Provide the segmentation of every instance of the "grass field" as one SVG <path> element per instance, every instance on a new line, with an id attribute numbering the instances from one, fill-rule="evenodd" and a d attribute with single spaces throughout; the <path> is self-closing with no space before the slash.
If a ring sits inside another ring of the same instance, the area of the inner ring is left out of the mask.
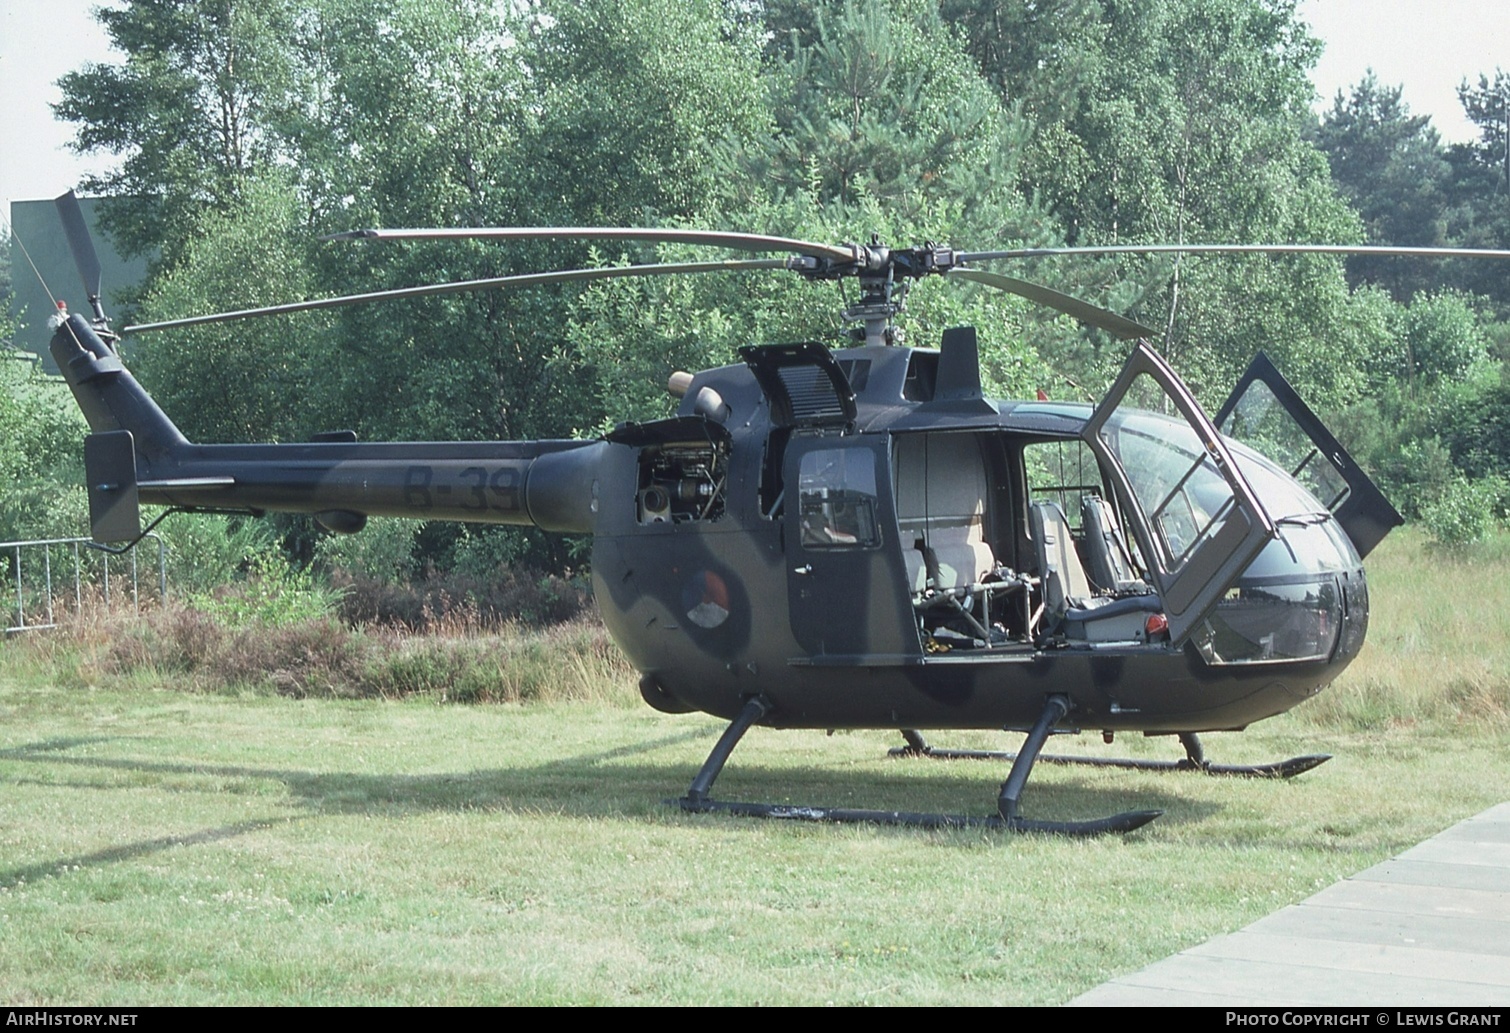
<path id="1" fill-rule="evenodd" d="M 1162 806 L 1166 816 L 1135 835 L 1080 841 L 996 833 L 819 826 L 683 815 L 660 802 L 682 792 L 720 729 L 706 716 L 666 717 L 643 707 L 628 684 L 596 700 L 440 706 L 432 695 L 394 700 L 295 699 L 263 692 L 184 693 L 172 679 L 103 674 L 60 648 L 10 642 L 0 657 L 0 995 L 5 1004 L 606 1003 L 1050 1004 L 1277 909 L 1510 796 L 1506 595 L 1502 555 L 1457 561 L 1428 556 L 1406 535 L 1387 543 L 1372 571 L 1376 619 L 1368 655 L 1321 699 L 1244 734 L 1207 737 L 1213 760 L 1252 761 L 1330 751 L 1336 760 L 1290 783 L 1040 767 L 1026 793 L 1024 812 L 1048 818 Z M 888 734 L 754 730 L 718 784 L 727 798 L 989 813 L 1003 770 L 987 763 L 887 760 Z M 1113 750 L 1172 757 L 1172 743 L 1127 738 Z M 1007 736 L 937 736 L 941 744 L 1006 744 Z"/>

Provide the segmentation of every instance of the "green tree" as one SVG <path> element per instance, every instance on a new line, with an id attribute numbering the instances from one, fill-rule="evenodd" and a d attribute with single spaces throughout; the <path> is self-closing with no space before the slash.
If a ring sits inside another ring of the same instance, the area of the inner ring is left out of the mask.
<path id="1" fill-rule="evenodd" d="M 0 500 L 0 538 L 17 539 L 79 534 L 87 528 L 87 510 L 82 483 L 82 441 L 87 428 L 65 386 L 40 375 L 34 363 L 0 356 L 0 476 L 8 487 Z"/>
<path id="2" fill-rule="evenodd" d="M 1152 235 L 1166 242 L 1181 235 L 1267 230 L 1286 215 L 1291 195 L 1320 172 L 1313 153 L 1298 140 L 1298 129 L 1309 121 L 1310 86 L 1305 75 L 1318 50 L 1286 0 L 1205 0 L 1130 4 L 1104 0 L 1099 17 L 1083 26 L 1084 49 L 1095 54 L 1071 66 L 1072 89 L 1058 90 L 1067 100 L 1057 126 L 1041 124 L 1024 173 L 1034 187 L 1044 191 L 1072 235 L 1097 243 L 1102 238 L 1135 240 Z"/>
<path id="3" fill-rule="evenodd" d="M 1006 232 L 1023 205 L 1014 188 L 1015 156 L 1027 139 L 1023 121 L 1006 110 L 963 53 L 931 3 L 848 0 L 815 7 L 806 33 L 793 28 L 786 46 L 770 55 L 768 104 L 775 117 L 772 130 L 739 154 L 739 177 L 748 187 L 781 193 L 809 192 L 821 204 L 839 211 L 859 209 L 862 198 L 877 202 L 896 221 L 930 232 L 926 219 L 946 212 L 956 231 L 968 228 L 990 240 Z"/>
<path id="4" fill-rule="evenodd" d="M 1497 69 L 1494 76 L 1481 75 L 1474 86 L 1464 82 L 1459 88 L 1459 96 L 1468 117 L 1480 131 L 1479 140 L 1462 146 L 1461 156 L 1468 158 L 1485 173 L 1485 182 L 1491 177 L 1498 182 L 1494 190 L 1503 200 L 1510 199 L 1510 74 Z"/>
<path id="5" fill-rule="evenodd" d="M 499 217 L 507 209 L 508 185 L 518 173 L 516 156 L 517 116 L 525 74 L 516 24 L 484 0 L 402 0 L 376 5 L 358 0 L 315 0 L 302 17 L 295 48 L 311 79 L 295 114 L 283 122 L 305 199 L 319 225 L 350 229 L 353 224 L 474 226 Z"/>
<path id="6" fill-rule="evenodd" d="M 1449 165 L 1444 150 L 1428 116 L 1413 116 L 1403 101 L 1401 87 L 1382 87 L 1371 71 L 1346 95 L 1339 91 L 1331 110 L 1323 117 L 1317 132 L 1317 144 L 1327 156 L 1333 177 L 1344 196 L 1362 217 L 1369 244 L 1439 247 L 1447 243 Z M 1442 283 L 1441 262 L 1355 255 L 1347 261 L 1350 282 L 1379 283 L 1398 299 L 1407 302 L 1415 292 Z"/>
<path id="7" fill-rule="evenodd" d="M 921 0 L 834 0 L 816 5 L 765 4 L 767 99 L 773 115 L 768 135 L 727 151 L 728 180 L 742 191 L 731 204 L 747 224 L 810 240 L 863 240 L 872 232 L 885 242 L 903 245 L 932 240 L 982 248 L 1020 243 L 1061 244 L 1064 237 L 1042 210 L 1018 188 L 1018 161 L 1032 129 L 1017 107 L 1004 102 L 964 49 L 968 42 L 943 21 L 935 4 Z M 925 280 L 912 287 L 903 324 L 912 343 L 935 345 L 943 328 L 965 319 L 979 324 L 988 367 L 1001 371 L 1000 390 L 1017 381 L 1058 390 L 1066 385 L 1035 362 L 1020 361 L 1035 348 L 1052 350 L 1083 333 L 1072 321 L 987 289 Z M 751 295 L 768 313 L 753 312 L 744 341 L 822 337 L 840 344 L 834 288 L 814 291 L 786 284 L 752 290 Z M 1132 295 L 1108 297 L 1108 282 L 1092 264 L 1058 286 L 1120 308 Z M 720 302 L 719 312 L 736 312 L 738 303 Z M 789 291 L 784 303 L 766 292 Z M 773 319 L 769 313 L 802 313 Z"/>
<path id="8" fill-rule="evenodd" d="M 750 84 L 759 77 L 754 48 L 741 42 L 716 4 L 621 0 L 590 5 L 542 4 L 519 23 L 503 24 L 485 6 L 437 26 L 433 5 L 414 4 L 413 21 L 390 26 L 414 52 L 388 69 L 386 56 L 364 57 L 359 46 L 371 33 L 343 29 L 351 44 L 332 75 L 334 94 L 366 105 L 358 117 L 342 116 L 355 131 L 376 121 L 396 130 L 365 149 L 366 162 L 339 191 L 369 210 L 344 213 L 362 223 L 438 225 L 596 224 L 694 219 L 722 186 L 706 158 L 714 143 L 750 131 L 764 115 Z M 548 289 L 438 298 L 350 313 L 341 320 L 343 345 L 357 361 L 346 365 L 353 416 L 390 417 L 374 434 L 514 438 L 565 434 L 601 421 L 603 410 L 582 411 L 599 392 L 546 360 L 563 349 L 569 291 Z M 393 286 L 585 265 L 593 259 L 586 243 L 445 243 L 348 248 L 331 256 L 347 281 Z M 415 65 L 445 71 L 433 80 L 404 71 Z M 478 49 L 479 36 L 490 53 L 484 59 L 462 56 Z"/>
<path id="9" fill-rule="evenodd" d="M 1493 77 L 1481 75 L 1475 85 L 1461 84 L 1458 94 L 1468 117 L 1479 130 L 1479 140 L 1450 147 L 1448 158 L 1452 171 L 1450 188 L 1453 242 L 1464 247 L 1510 248 L 1510 74 L 1497 69 Z M 1461 288 L 1492 299 L 1502 319 L 1510 314 L 1510 294 L 1500 262 L 1463 262 L 1454 272 L 1454 283 Z"/>
<path id="10" fill-rule="evenodd" d="M 141 335 L 137 340 L 133 369 L 190 440 L 213 442 L 300 440 L 319 427 L 311 425 L 319 395 L 310 396 L 310 384 L 325 355 L 330 319 L 315 312 Z M 205 211 L 196 221 L 180 263 L 153 280 L 141 304 L 143 320 L 153 321 L 272 304 L 311 294 L 311 277 L 297 199 L 288 185 L 271 176 L 243 183 L 241 204 L 225 213 Z"/>
<path id="11" fill-rule="evenodd" d="M 1357 298 L 1375 297 L 1385 330 L 1370 361 L 1368 395 L 1346 411 L 1335 423 L 1349 449 L 1376 477 L 1398 507 L 1413 519 L 1433 510 L 1436 519 L 1457 512 L 1457 505 L 1433 508 L 1437 500 L 1453 492 L 1454 483 L 1510 475 L 1510 396 L 1501 367 L 1487 358 L 1488 339 L 1472 298 L 1450 291 L 1417 294 L 1407 308 L 1388 301 L 1377 287 L 1360 289 Z M 1456 493 L 1460 502 L 1472 494 Z"/>
<path id="12" fill-rule="evenodd" d="M 1319 50 L 1288 0 L 1165 0 L 1036 5 L 1025 23 L 1048 28 L 1042 51 L 1026 43 L 1005 48 L 978 36 L 997 29 L 987 7 L 959 0 L 945 6 L 970 35 L 965 45 L 979 60 L 999 59 L 983 71 L 1020 97 L 1037 119 L 1021 167 L 1021 191 L 1042 201 L 1071 243 L 1274 242 L 1346 243 L 1359 238 L 1358 222 L 1335 193 L 1325 161 L 1304 136 L 1312 121 L 1307 71 Z M 1309 396 L 1326 405 L 1350 400 L 1362 385 L 1357 370 L 1368 344 L 1362 320 L 1352 314 L 1339 263 L 1331 260 L 1203 258 L 1128 260 L 1112 273 L 1140 319 L 1164 330 L 1161 346 L 1208 401 L 1219 401 L 1253 351 L 1264 347 L 1297 376 Z M 1058 360 L 1075 367 L 1091 382 L 1103 381 L 1119 356 L 1070 347 Z M 1079 263 L 1061 261 L 1021 272 L 1062 282 Z"/>
<path id="13" fill-rule="evenodd" d="M 1461 295 L 1445 292 L 1419 295 L 1405 312 L 1400 335 L 1405 348 L 1405 365 L 1402 371 L 1410 381 L 1428 387 L 1438 383 L 1463 381 L 1486 360 L 1488 343 L 1469 301 Z"/>
<path id="14" fill-rule="evenodd" d="M 105 222 L 117 242 L 127 253 L 148 254 L 159 248 L 165 263 L 172 265 L 195 217 L 206 208 L 234 204 L 244 177 L 286 156 L 277 128 L 303 88 L 291 45 L 300 17 L 292 0 L 214 0 L 199 4 L 176 0 L 133 0 L 122 8 L 99 7 L 95 12 L 125 64 L 93 64 L 60 79 L 62 99 L 54 108 L 59 118 L 79 124 L 74 145 L 81 152 L 110 152 L 122 158 L 117 169 L 84 183 L 85 188 L 121 198 L 105 212 Z"/>
<path id="15" fill-rule="evenodd" d="M 531 73 L 520 120 L 521 149 L 530 156 L 520 169 L 520 195 L 529 216 L 538 222 L 598 225 L 696 219 L 706 214 L 727 185 L 712 156 L 723 141 L 748 141 L 764 131 L 768 115 L 763 99 L 758 37 L 721 0 L 541 0 L 530 22 L 524 57 Z"/>
<path id="16" fill-rule="evenodd" d="M 1031 3 L 1003 3 L 998 0 L 940 0 L 939 9 L 944 20 L 961 32 L 965 49 L 1007 105 L 1014 106 L 1040 127 L 1053 127 L 1069 116 L 1101 74 L 1106 11 L 1103 0 L 1041 0 Z"/>

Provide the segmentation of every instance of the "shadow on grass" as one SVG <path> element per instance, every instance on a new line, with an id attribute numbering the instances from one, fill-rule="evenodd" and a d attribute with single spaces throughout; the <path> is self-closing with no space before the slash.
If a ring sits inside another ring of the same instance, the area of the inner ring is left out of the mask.
<path id="1" fill-rule="evenodd" d="M 106 742 L 114 741 L 112 737 L 94 736 L 96 737 L 75 737 L 55 738 L 4 749 L 0 749 L 0 759 L 29 759 L 40 753 L 59 752 L 83 746 Z"/>
<path id="2" fill-rule="evenodd" d="M 303 816 L 286 817 L 250 820 L 178 836 L 164 836 L 52 861 L 0 871 L 0 888 L 11 889 L 32 881 L 65 873 L 72 869 L 95 868 L 167 850 L 175 847 L 199 845 L 237 837 L 248 833 L 298 820 Z"/>
<path id="3" fill-rule="evenodd" d="M 9 887 L 74 868 L 92 868 L 178 847 L 211 843 L 319 815 L 393 815 L 447 810 L 664 821 L 679 813 L 662 801 L 683 792 L 698 768 L 680 757 L 662 764 L 629 760 L 694 741 L 711 741 L 721 729 L 708 723 L 698 728 L 631 744 L 527 766 L 420 775 L 336 772 L 69 755 L 67 749 L 113 741 L 104 737 L 47 740 L 0 751 L 0 759 L 145 775 L 276 781 L 283 784 L 304 813 L 244 821 L 186 834 L 156 837 L 67 858 L 0 871 L 0 887 Z M 989 761 L 900 761 L 880 775 L 847 767 L 796 766 L 741 763 L 737 755 L 718 782 L 717 798 L 814 807 L 875 808 L 984 816 L 994 813 L 996 793 L 1008 765 Z M 1030 781 L 1024 800 L 1024 817 L 1072 821 L 1100 817 L 1132 807 L 1165 809 L 1167 823 L 1197 821 L 1217 807 L 1161 791 L 1104 786 L 1105 779 L 1060 773 L 1051 780 Z M 686 814 L 685 822 L 746 822 L 752 819 Z M 129 787 L 93 781 L 63 786 L 105 790 Z M 898 835 L 915 835 L 923 830 L 898 829 Z"/>

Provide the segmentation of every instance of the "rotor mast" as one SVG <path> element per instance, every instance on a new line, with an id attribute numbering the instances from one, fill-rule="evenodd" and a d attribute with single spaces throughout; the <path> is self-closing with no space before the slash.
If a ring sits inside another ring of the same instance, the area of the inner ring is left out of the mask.
<path id="1" fill-rule="evenodd" d="M 841 310 L 841 317 L 845 322 L 860 323 L 859 331 L 851 331 L 867 346 L 890 346 L 901 344 L 901 331 L 893 325 L 894 317 L 904 309 L 908 284 L 903 282 L 898 290 L 891 250 L 880 243 L 878 236 L 873 234 L 870 245 L 859 250 L 866 256 L 857 273 L 862 293 L 857 302 Z"/>

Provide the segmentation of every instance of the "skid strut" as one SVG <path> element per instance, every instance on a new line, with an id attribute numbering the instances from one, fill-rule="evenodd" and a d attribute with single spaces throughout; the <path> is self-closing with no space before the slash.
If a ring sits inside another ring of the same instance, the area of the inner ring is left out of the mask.
<path id="1" fill-rule="evenodd" d="M 998 795 L 998 814 L 991 817 L 753 803 L 713 800 L 710 795 L 712 787 L 742 736 L 755 724 L 771 713 L 774 707 L 763 697 L 751 698 L 721 735 L 683 797 L 673 801 L 685 811 L 697 813 L 713 812 L 779 819 L 933 827 L 990 827 L 1026 832 L 1043 832 L 1067 835 L 1092 835 L 1132 831 L 1162 815 L 1161 810 L 1127 812 L 1091 821 L 1063 822 L 1024 819 L 1018 815 L 1018 805 L 1029 774 L 1051 729 L 1070 710 L 1070 701 L 1065 696 L 1052 696 L 1030 733 Z"/>
<path id="2" fill-rule="evenodd" d="M 1178 738 L 1188 754 L 1184 760 L 1157 760 L 1082 756 L 1040 755 L 1035 759 L 1046 763 L 1103 767 L 1151 771 L 1196 771 L 1215 776 L 1290 778 L 1310 770 L 1332 758 L 1330 754 L 1303 755 L 1265 764 L 1244 765 L 1218 764 L 1207 761 L 1201 742 L 1195 733 L 1179 733 Z M 939 749 L 931 746 L 917 730 L 908 729 L 901 731 L 907 746 L 893 748 L 889 751 L 892 756 L 924 756 L 936 759 L 973 759 L 1015 762 L 1018 753 L 999 751 Z"/>

